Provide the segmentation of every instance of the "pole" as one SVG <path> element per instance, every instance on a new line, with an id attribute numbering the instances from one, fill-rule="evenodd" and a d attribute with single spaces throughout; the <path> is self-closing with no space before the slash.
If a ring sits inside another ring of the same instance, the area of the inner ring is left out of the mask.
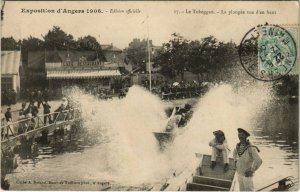
<path id="1" fill-rule="evenodd" d="M 149 89 L 151 93 L 151 70 L 150 55 L 151 52 L 150 51 L 149 36 L 149 23 L 148 18 L 149 18 L 147 15 L 147 30 L 148 36 L 147 40 L 148 50 L 148 62 L 149 76 Z"/>

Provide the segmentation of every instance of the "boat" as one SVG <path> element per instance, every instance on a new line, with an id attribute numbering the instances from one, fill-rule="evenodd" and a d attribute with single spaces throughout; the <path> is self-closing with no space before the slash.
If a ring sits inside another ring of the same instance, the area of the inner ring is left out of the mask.
<path id="1" fill-rule="evenodd" d="M 178 171 L 174 172 L 173 176 L 166 182 L 160 190 L 169 191 L 232 191 L 237 190 L 236 187 L 237 177 L 236 173 L 235 164 L 233 158 L 229 158 L 229 169 L 226 173 L 223 169 L 224 165 L 222 157 L 217 157 L 216 166 L 213 170 L 210 166 L 211 162 L 211 155 L 196 153 L 196 157 L 199 163 L 196 167 L 190 168 L 185 167 L 182 172 Z"/>
<path id="2" fill-rule="evenodd" d="M 174 171 L 171 177 L 166 180 L 166 182 L 159 184 L 161 185 L 154 186 L 152 190 L 159 191 L 239 191 L 237 181 L 237 175 L 235 165 L 233 158 L 229 158 L 229 169 L 226 173 L 223 169 L 224 165 L 222 157 L 217 157 L 216 162 L 216 166 L 213 170 L 210 166 L 211 162 L 211 155 L 196 153 L 197 165 L 193 167 L 187 166 L 179 170 Z M 298 190 L 298 178 L 294 178 L 293 176 L 277 176 L 272 179 L 268 179 L 268 184 L 264 183 L 263 186 L 259 186 L 257 191 L 294 191 Z"/>
<path id="3" fill-rule="evenodd" d="M 259 188 L 257 191 L 298 191 L 298 187 L 300 187 L 296 184 L 299 182 L 298 178 L 294 178 L 293 176 L 284 176 L 286 177 L 278 176 L 273 177 L 275 178 L 269 179 L 268 180 L 269 184 Z"/>
<path id="4" fill-rule="evenodd" d="M 155 137 L 159 142 L 160 147 L 163 148 L 173 141 L 177 134 L 179 134 L 183 133 L 184 129 L 184 128 L 189 120 L 190 120 L 192 115 L 191 106 L 189 105 L 185 105 L 185 108 L 174 107 L 170 116 L 167 121 L 165 128 L 165 130 L 161 132 L 153 132 L 153 133 Z"/>

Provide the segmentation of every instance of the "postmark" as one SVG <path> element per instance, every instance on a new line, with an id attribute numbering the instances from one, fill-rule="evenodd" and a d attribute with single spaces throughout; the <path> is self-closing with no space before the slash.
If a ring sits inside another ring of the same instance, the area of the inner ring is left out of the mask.
<path id="1" fill-rule="evenodd" d="M 272 81 L 277 80 L 287 75 L 292 71 L 295 66 L 297 59 L 297 47 L 296 42 L 291 33 L 286 29 L 282 27 L 277 25 L 272 25 L 267 24 L 263 25 L 259 25 L 251 29 L 246 33 L 241 42 L 239 48 L 239 53 L 240 61 L 242 65 L 246 72 L 254 78 L 258 80 L 267 81 Z"/>

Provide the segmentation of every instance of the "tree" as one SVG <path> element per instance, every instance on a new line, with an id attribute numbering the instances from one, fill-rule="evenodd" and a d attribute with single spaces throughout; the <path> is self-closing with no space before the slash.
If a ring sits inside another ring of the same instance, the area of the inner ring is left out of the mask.
<path id="1" fill-rule="evenodd" d="M 155 61 L 158 65 L 162 66 L 162 72 L 166 75 L 173 77 L 179 74 L 181 75 L 181 78 L 183 81 L 184 77 L 184 72 L 187 68 L 188 64 L 189 50 L 189 41 L 183 38 L 184 37 L 179 34 L 175 33 L 172 34 L 173 38 L 169 42 L 163 45 L 163 49 L 162 50 L 158 55 Z"/>
<path id="2" fill-rule="evenodd" d="M 102 49 L 100 44 L 96 39 L 95 37 L 88 35 L 89 36 L 80 37 L 77 41 L 77 46 L 79 50 L 94 51 L 96 51 L 97 55 L 100 60 L 105 60 L 104 53 L 103 55 Z"/>
<path id="3" fill-rule="evenodd" d="M 208 72 L 208 65 L 207 63 L 209 62 L 207 58 L 202 54 L 202 46 L 201 42 L 196 40 L 197 41 L 192 41 L 190 44 L 190 48 L 189 53 L 190 51 L 189 58 L 189 70 L 194 73 L 197 74 L 198 74 L 198 81 L 200 81 L 200 76 L 203 76 L 203 74 Z"/>
<path id="4" fill-rule="evenodd" d="M 22 53 L 22 62 L 25 67 L 28 63 L 28 52 L 33 51 L 37 51 L 44 50 L 45 44 L 44 46 L 44 41 L 40 39 L 31 36 L 26 39 L 23 39 L 22 41 L 22 45 L 21 49 Z"/>
<path id="5" fill-rule="evenodd" d="M 230 67 L 234 64 L 238 57 L 237 52 L 237 48 L 235 44 L 231 42 L 228 43 L 220 42 L 213 36 L 209 36 L 201 39 L 202 40 L 189 41 L 184 38 L 178 34 L 175 33 L 171 35 L 174 37 L 167 43 L 163 44 L 163 49 L 158 52 L 158 56 L 154 60 L 156 65 L 162 66 L 162 73 L 172 78 L 179 74 L 180 74 L 183 81 L 184 77 L 184 71 L 187 70 L 199 75 L 198 76 L 198 80 L 200 81 L 200 76 L 210 73 L 218 74 L 227 72 Z"/>
<path id="6" fill-rule="evenodd" d="M 21 41 L 20 43 L 20 41 L 16 41 L 13 37 L 6 37 L 8 38 L 2 37 L 1 40 L 1 50 L 19 50 L 20 48 Z"/>
<path id="7" fill-rule="evenodd" d="M 154 58 L 154 64 L 157 65 L 162 66 L 162 67 L 161 71 L 163 75 L 173 78 L 176 76 L 176 72 L 174 67 L 171 62 L 170 57 L 171 59 L 171 53 L 166 51 L 166 46 L 169 46 L 166 44 L 164 44 L 162 49 L 158 50 L 157 55 L 158 56 Z"/>
<path id="8" fill-rule="evenodd" d="M 59 50 L 66 50 L 70 48 L 77 49 L 78 47 L 78 45 L 74 39 L 72 35 L 65 33 L 60 27 L 56 26 L 54 26 L 51 31 L 50 29 L 47 34 L 43 37 L 44 39 L 45 44 L 45 48 L 48 50 L 58 49 Z"/>
<path id="9" fill-rule="evenodd" d="M 125 49 L 127 60 L 128 61 L 134 65 L 135 67 L 139 68 L 144 71 L 146 71 L 146 63 L 148 59 L 148 43 L 146 39 L 141 40 L 139 39 L 133 39 L 129 44 L 128 48 Z M 152 42 L 153 41 L 149 40 L 149 46 L 152 47 Z"/>
<path id="10" fill-rule="evenodd" d="M 211 70 L 216 70 L 217 66 L 215 62 L 215 58 L 217 55 L 217 50 L 219 46 L 218 40 L 214 37 L 212 36 L 208 36 L 210 37 L 206 37 L 202 39 L 201 40 L 201 51 L 202 57 L 203 57 L 205 61 L 207 66 L 206 67 L 208 71 Z"/>
<path id="11" fill-rule="evenodd" d="M 214 61 L 216 65 L 220 69 L 219 71 L 222 75 L 223 77 L 225 74 L 225 78 L 228 79 L 232 75 L 230 74 L 232 71 L 236 71 L 236 69 L 234 69 L 238 60 L 238 52 L 236 44 L 232 42 L 224 43 L 225 42 L 220 42 L 217 50 L 216 51 L 216 55 Z"/>

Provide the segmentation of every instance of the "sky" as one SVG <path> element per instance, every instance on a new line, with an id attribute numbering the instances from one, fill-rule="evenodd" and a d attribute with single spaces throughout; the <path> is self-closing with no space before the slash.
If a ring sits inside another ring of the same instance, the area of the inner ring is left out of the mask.
<path id="1" fill-rule="evenodd" d="M 129 42 L 134 38 L 147 38 L 148 34 L 147 29 L 149 25 L 149 38 L 153 40 L 154 45 L 159 46 L 167 42 L 171 39 L 171 34 L 175 32 L 180 34 L 191 41 L 212 35 L 221 41 L 232 41 L 239 44 L 244 35 L 253 27 L 257 25 L 266 23 L 284 25 L 294 25 L 299 23 L 298 18 L 298 2 L 286 2 L 282 1 L 272 2 L 263 2 L 259 1 L 255 2 L 233 2 L 227 1 L 223 2 L 211 1 L 207 2 L 203 1 L 178 1 L 174 2 L 168 1 L 162 1 L 158 2 L 150 1 L 128 1 L 124 2 L 118 1 L 60 1 L 62 2 L 54 1 L 38 2 L 28 1 L 9 1 L 5 3 L 4 14 L 4 20 L 2 23 L 2 36 L 7 37 L 12 36 L 16 39 L 26 38 L 30 36 L 41 38 L 54 26 L 58 26 L 67 33 L 71 34 L 76 38 L 88 35 L 94 36 L 102 44 L 113 44 L 117 47 L 122 49 L 128 46 Z M 22 9 L 26 10 L 49 9 L 55 11 L 55 13 L 22 13 Z M 85 13 L 70 14 L 61 12 L 57 13 L 58 9 L 80 10 L 84 10 Z M 215 14 L 201 14 L 194 12 L 194 9 L 201 11 L 214 11 Z M 87 9 L 101 9 L 103 13 L 87 13 Z M 125 10 L 125 13 L 110 13 L 111 9 Z M 138 10 L 139 13 L 126 14 L 127 9 Z M 235 11 L 244 11 L 245 14 L 229 14 L 230 10 Z M 257 11 L 264 11 L 266 14 L 257 14 Z M 247 11 L 253 11 L 255 14 L 247 14 Z M 268 10 L 277 14 L 267 14 Z M 182 14 L 175 14 L 178 10 Z M 222 10 L 227 12 L 221 15 Z"/>

